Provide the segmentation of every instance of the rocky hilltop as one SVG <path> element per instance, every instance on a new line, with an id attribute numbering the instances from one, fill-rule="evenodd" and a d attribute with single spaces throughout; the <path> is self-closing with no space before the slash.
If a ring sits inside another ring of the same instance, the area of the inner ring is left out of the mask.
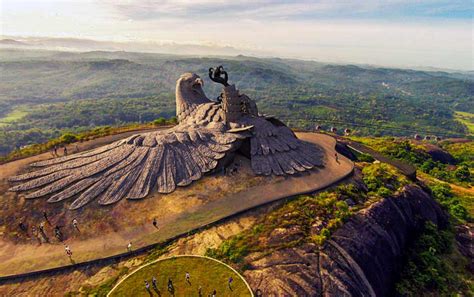
<path id="1" fill-rule="evenodd" d="M 404 250 L 423 225 L 425 221 L 429 220 L 441 227 L 447 225 L 447 216 L 425 190 L 418 186 L 412 184 L 404 187 L 400 193 L 393 197 L 385 198 L 358 212 L 333 234 L 331 238 L 319 250 L 315 244 L 307 243 L 299 247 L 283 249 L 251 262 L 251 268 L 244 273 L 253 288 L 260 289 L 270 296 L 385 296 L 393 292 L 396 277 L 400 273 L 402 254 Z M 291 229 L 280 235 L 284 239 Z"/>

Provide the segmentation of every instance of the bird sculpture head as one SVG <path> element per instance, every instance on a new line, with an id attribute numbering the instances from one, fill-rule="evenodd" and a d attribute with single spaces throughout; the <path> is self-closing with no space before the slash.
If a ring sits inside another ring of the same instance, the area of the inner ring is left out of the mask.
<path id="1" fill-rule="evenodd" d="M 197 74 L 191 73 L 183 73 L 177 81 L 176 88 L 176 113 L 179 120 L 185 118 L 197 105 L 210 102 L 211 100 L 206 96 L 202 87 L 204 82 Z"/>

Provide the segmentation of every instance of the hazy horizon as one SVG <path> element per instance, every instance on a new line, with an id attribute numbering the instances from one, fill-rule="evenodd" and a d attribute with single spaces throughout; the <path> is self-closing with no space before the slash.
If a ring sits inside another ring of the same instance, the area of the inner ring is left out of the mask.
<path id="1" fill-rule="evenodd" d="M 294 58 L 334 63 L 349 63 L 410 68 L 429 67 L 458 70 L 473 70 L 472 2 L 468 1 L 408 1 L 402 0 L 378 1 L 372 0 L 361 3 L 357 1 L 281 1 L 269 0 L 236 2 L 223 0 L 136 1 L 89 1 L 51 0 L 23 1 L 1 0 L 0 35 L 15 38 L 37 38 L 41 37 L 86 39 L 127 45 L 126 50 L 147 51 L 154 52 L 153 46 L 188 45 L 200 48 L 197 54 L 204 54 L 208 48 L 210 54 L 219 54 L 219 49 L 224 49 L 232 55 L 241 54 L 262 57 Z"/>

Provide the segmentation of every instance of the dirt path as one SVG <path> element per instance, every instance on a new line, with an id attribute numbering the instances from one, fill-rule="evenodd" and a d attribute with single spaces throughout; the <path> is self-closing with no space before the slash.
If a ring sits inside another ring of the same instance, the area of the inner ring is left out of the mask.
<path id="1" fill-rule="evenodd" d="M 73 262 L 77 263 L 119 254 L 126 252 L 126 244 L 131 241 L 135 249 L 166 240 L 180 234 L 185 234 L 195 229 L 267 203 L 298 194 L 313 192 L 329 186 L 349 175 L 353 169 L 353 163 L 343 156 L 339 156 L 339 162 L 334 159 L 336 140 L 328 135 L 309 133 L 297 133 L 300 138 L 320 145 L 325 150 L 325 167 L 297 177 L 253 177 L 248 161 L 243 160 L 244 166 L 238 175 L 229 177 L 221 176 L 208 176 L 188 187 L 180 189 L 169 195 L 156 194 L 149 198 L 134 202 L 122 201 L 111 207 L 96 207 L 73 212 L 65 210 L 61 204 L 51 211 L 57 211 L 52 219 L 55 224 L 59 222 L 70 222 L 72 217 L 77 217 L 88 228 L 80 234 L 74 234 L 65 241 L 73 251 Z M 5 235 L 0 242 L 0 276 L 3 276 L 71 265 L 71 261 L 66 257 L 63 244 L 56 242 L 38 245 L 34 239 L 25 242 L 21 237 L 17 243 Z M 1 211 L 6 208 L 19 207 L 13 217 L 16 218 L 25 213 L 27 218 L 38 218 L 38 207 L 50 207 L 40 203 L 39 198 L 37 202 L 24 201 L 17 197 L 5 196 L 5 200 L 10 202 Z M 43 158 L 47 158 L 48 154 L 41 155 L 17 161 L 3 165 L 13 174 L 31 162 Z M 83 148 L 98 146 L 137 132 L 137 131 L 98 139 L 89 144 L 85 143 Z M 159 229 L 154 228 L 150 221 L 154 217 L 159 217 Z M 2 180 L 9 175 L 0 167 Z M 35 213 L 27 214 L 30 210 Z"/>

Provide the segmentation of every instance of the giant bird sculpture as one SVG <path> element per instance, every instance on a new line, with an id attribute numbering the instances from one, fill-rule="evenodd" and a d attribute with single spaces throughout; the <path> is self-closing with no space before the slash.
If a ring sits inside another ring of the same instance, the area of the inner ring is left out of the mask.
<path id="1" fill-rule="evenodd" d="M 209 99 L 202 89 L 203 81 L 197 74 L 185 73 L 178 79 L 176 87 L 176 109 L 178 124 L 170 129 L 136 134 L 125 139 L 88 151 L 34 163 L 30 166 L 40 169 L 8 179 L 18 184 L 9 189 L 16 192 L 29 191 L 25 198 L 35 198 L 48 196 L 48 202 L 58 202 L 71 198 L 75 198 L 69 209 L 77 209 L 94 200 L 103 205 L 112 204 L 124 198 L 131 199 L 142 199 L 156 189 L 160 193 L 170 193 L 178 186 L 185 186 L 199 179 L 205 174 L 228 164 L 232 159 L 235 153 L 239 151 L 251 159 L 251 167 L 256 175 L 289 175 L 309 170 L 317 166 L 323 166 L 321 149 L 312 144 L 298 140 L 291 130 L 275 118 L 269 118 L 259 115 L 255 103 L 246 96 L 239 93 L 234 86 L 227 83 L 227 74 L 221 66 L 209 71 L 211 79 L 224 85 L 222 99 L 217 102 Z"/>

